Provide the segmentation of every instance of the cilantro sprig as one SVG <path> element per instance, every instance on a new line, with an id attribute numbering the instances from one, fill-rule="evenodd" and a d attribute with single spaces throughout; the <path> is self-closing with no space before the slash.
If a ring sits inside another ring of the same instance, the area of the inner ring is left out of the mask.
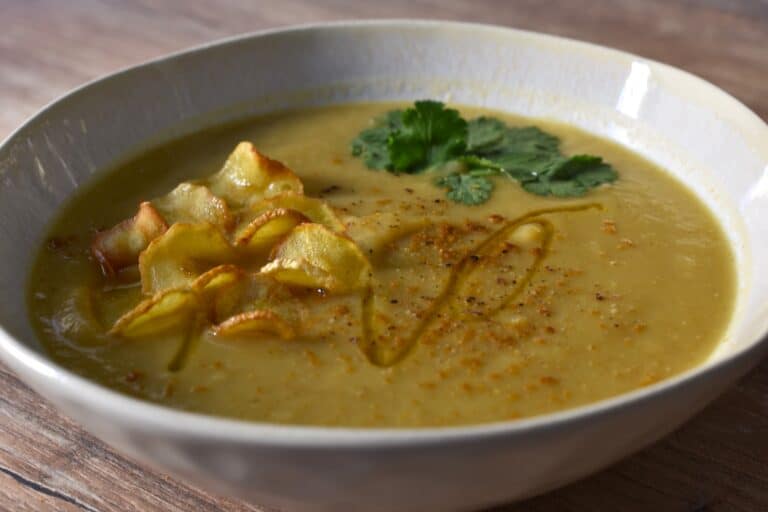
<path id="1" fill-rule="evenodd" d="M 372 127 L 362 131 L 352 142 L 352 155 L 362 158 L 367 167 L 397 173 L 419 173 L 427 171 L 439 171 L 450 162 L 457 162 L 459 170 L 436 178 L 436 184 L 447 190 L 447 197 L 455 202 L 471 205 L 481 204 L 489 199 L 494 187 L 491 177 L 501 175 L 515 179 L 528 192 L 542 196 L 577 197 L 602 184 L 615 181 L 618 176 L 615 170 L 600 157 L 591 155 L 564 156 L 560 150 L 560 139 L 535 127 L 510 127 L 500 120 L 484 116 L 468 121 L 464 120 L 455 109 L 446 108 L 442 102 L 426 100 L 415 102 L 412 108 L 392 111 L 377 119 Z"/>
<path id="2" fill-rule="evenodd" d="M 460 117 L 458 111 L 445 108 L 442 103 L 434 101 L 420 101 L 402 113 L 402 127 L 389 135 L 387 145 L 392 167 L 396 172 L 417 173 L 425 169 L 433 168 L 465 154 L 468 129 L 466 121 Z"/>
<path id="3" fill-rule="evenodd" d="M 493 182 L 485 176 L 479 175 L 454 173 L 437 179 L 436 183 L 439 187 L 448 189 L 447 197 L 456 202 L 471 205 L 481 204 L 488 200 L 494 187 Z"/>

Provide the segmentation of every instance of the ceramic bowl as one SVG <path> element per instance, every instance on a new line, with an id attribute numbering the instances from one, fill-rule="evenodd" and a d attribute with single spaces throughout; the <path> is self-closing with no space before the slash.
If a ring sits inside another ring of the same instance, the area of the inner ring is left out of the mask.
<path id="1" fill-rule="evenodd" d="M 315 25 L 261 32 L 190 50 L 128 69 L 84 86 L 43 109 L 0 146 L 0 326 L 0 357 L 29 385 L 100 438 L 134 458 L 213 491 L 288 511 L 466 511 L 531 496 L 583 477 L 651 443 L 681 424 L 757 363 L 768 346 L 768 147 L 768 127 L 742 104 L 714 86 L 680 70 L 625 53 L 565 39 L 490 26 L 428 21 L 380 21 Z M 79 187 L 130 154 L 205 126 L 278 109 L 347 101 L 411 99 L 426 97 L 495 108 L 529 116 L 556 118 L 616 141 L 648 157 L 686 183 L 717 213 L 733 244 L 738 264 L 739 292 L 734 316 L 722 344 L 709 360 L 689 372 L 641 390 L 584 407 L 525 420 L 466 427 L 389 430 L 297 427 L 235 421 L 176 411 L 117 394 L 77 376 L 53 363 L 41 348 L 28 319 L 25 290 L 32 258 L 54 213 Z"/>

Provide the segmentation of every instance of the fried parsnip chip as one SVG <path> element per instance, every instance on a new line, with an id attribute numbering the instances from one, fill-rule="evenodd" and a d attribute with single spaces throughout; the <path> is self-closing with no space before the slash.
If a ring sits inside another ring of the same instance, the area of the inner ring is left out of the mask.
<path id="1" fill-rule="evenodd" d="M 245 271 L 235 265 L 225 264 L 213 268 L 198 277 L 192 282 L 190 289 L 198 294 L 201 306 L 205 309 L 207 315 L 214 323 L 230 315 L 233 308 L 242 301 L 243 291 L 248 276 Z"/>
<path id="2" fill-rule="evenodd" d="M 275 208 L 261 214 L 239 229 L 235 236 L 234 243 L 235 247 L 243 247 L 257 251 L 270 248 L 295 227 L 300 224 L 309 222 L 308 218 L 298 211 L 284 208 Z"/>
<path id="3" fill-rule="evenodd" d="M 226 230 L 231 226 L 233 220 L 226 202 L 222 199 L 214 195 L 208 187 L 190 183 L 181 183 L 174 189 L 164 196 L 153 200 L 152 203 L 170 225 L 178 222 L 189 223 L 207 222 Z"/>
<path id="4" fill-rule="evenodd" d="M 303 186 L 301 180 L 286 166 L 261 154 L 249 142 L 242 142 L 237 146 L 220 171 L 207 179 L 197 182 L 184 182 L 164 196 L 141 204 L 136 215 L 96 235 L 92 244 L 92 252 L 101 265 L 105 273 L 112 275 L 122 268 L 136 263 L 140 252 L 147 248 L 150 242 L 165 232 L 172 223 L 207 223 L 216 226 L 226 233 L 231 229 L 235 219 L 234 210 L 238 210 L 263 200 L 287 194 L 301 198 L 287 201 L 297 203 L 297 207 L 276 204 L 245 216 L 249 223 L 268 209 L 283 208 L 296 210 L 315 222 L 321 222 L 340 230 L 338 220 L 328 206 L 317 200 L 303 200 Z"/>
<path id="5" fill-rule="evenodd" d="M 262 309 L 239 314 L 229 318 L 213 328 L 213 332 L 216 336 L 229 337 L 249 337 L 267 334 L 277 335 L 283 339 L 290 339 L 295 337 L 295 331 L 291 325 L 284 319 L 272 310 Z"/>
<path id="6" fill-rule="evenodd" d="M 199 293 L 203 294 L 217 291 L 227 287 L 245 277 L 245 272 L 235 265 L 228 264 L 224 264 L 213 268 L 200 275 L 192 282 L 191 289 Z"/>
<path id="7" fill-rule="evenodd" d="M 273 260 L 261 269 L 262 274 L 271 276 L 279 282 L 300 286 L 324 289 L 331 292 L 342 293 L 358 290 L 366 287 L 369 283 L 371 272 L 370 264 L 355 243 L 347 237 L 334 232 L 321 224 L 299 224 L 273 251 Z"/>
<path id="8" fill-rule="evenodd" d="M 269 309 L 278 314 L 283 318 L 292 322 L 298 321 L 297 301 L 292 291 L 287 285 L 278 282 L 270 276 L 250 272 L 244 274 L 243 278 L 238 280 L 232 285 L 216 295 L 212 305 L 214 314 L 214 323 L 220 322 L 232 316 L 260 309 Z"/>
<path id="9" fill-rule="evenodd" d="M 143 293 L 154 293 L 167 289 L 188 287 L 199 276 L 213 267 L 234 260 L 235 252 L 218 228 L 208 223 L 194 224 L 177 223 L 172 226 L 161 236 L 150 243 L 146 250 L 141 253 L 139 261 Z"/>
<path id="10" fill-rule="evenodd" d="M 303 187 L 302 183 L 295 173 L 278 161 L 271 159 L 260 153 L 248 142 L 241 142 L 229 156 L 222 169 L 208 180 L 208 185 L 214 194 L 226 200 L 231 206 L 239 207 L 251 204 L 263 198 L 271 197 L 288 192 L 303 194 Z"/>
<path id="11" fill-rule="evenodd" d="M 321 200 L 294 193 L 285 193 L 258 202 L 253 204 L 250 212 L 254 217 L 258 217 L 264 213 L 274 209 L 287 209 L 296 211 L 308 218 L 311 222 L 324 225 L 334 231 L 339 232 L 343 232 L 346 228 L 334 211 L 328 204 Z"/>
<path id="12" fill-rule="evenodd" d="M 198 296 L 190 290 L 167 290 L 158 293 L 140 303 L 117 320 L 108 334 L 132 338 L 156 334 L 188 324 L 199 308 Z"/>
<path id="13" fill-rule="evenodd" d="M 138 210 L 134 217 L 125 220 L 105 231 L 100 232 L 94 237 L 91 247 L 92 253 L 100 264 L 104 272 L 111 275 L 122 268 L 137 263 L 140 252 L 148 246 L 150 242 L 164 233 L 168 228 L 167 223 L 157 210 L 148 202 L 142 202 L 139 206 Z"/>

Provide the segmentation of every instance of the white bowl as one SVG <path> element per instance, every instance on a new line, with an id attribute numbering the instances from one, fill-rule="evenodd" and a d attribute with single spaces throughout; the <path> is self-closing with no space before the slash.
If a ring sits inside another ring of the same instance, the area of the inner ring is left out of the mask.
<path id="1" fill-rule="evenodd" d="M 768 235 L 768 127 L 743 105 L 719 89 L 687 73 L 625 53 L 558 38 L 495 27 L 443 22 L 380 21 L 318 25 L 262 32 L 191 50 L 123 71 L 80 88 L 43 109 L 0 146 L 0 326 L 0 356 L 27 383 L 99 437 L 137 459 L 214 491 L 291 511 L 434 511 L 466 510 L 535 495 L 584 476 L 648 444 L 674 429 L 756 364 L 768 347 Z M 355 100 L 413 99 L 426 97 L 483 106 L 565 121 L 626 145 L 673 172 L 711 206 L 727 229 L 738 259 L 739 290 L 735 314 L 722 345 L 705 364 L 682 375 L 641 390 L 584 407 L 525 420 L 468 427 L 386 430 L 297 427 L 234 421 L 176 411 L 126 397 L 77 376 L 47 359 L 26 316 L 25 289 L 32 259 L 49 220 L 78 186 L 135 151 L 211 124 L 281 108 Z"/>

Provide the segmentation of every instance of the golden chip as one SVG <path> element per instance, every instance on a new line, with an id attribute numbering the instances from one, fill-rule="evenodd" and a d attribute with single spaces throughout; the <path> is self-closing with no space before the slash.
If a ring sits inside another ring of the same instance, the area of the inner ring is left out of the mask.
<path id="1" fill-rule="evenodd" d="M 151 242 L 147 249 L 141 253 L 139 260 L 143 293 L 155 293 L 166 289 L 187 287 L 201 274 L 214 266 L 235 260 L 234 250 L 218 229 L 209 223 L 193 224 L 176 223 L 160 237 Z"/>
<path id="2" fill-rule="evenodd" d="M 122 268 L 136 263 L 140 253 L 147 247 L 150 242 L 164 233 L 168 227 L 166 222 L 157 210 L 148 202 L 142 202 L 139 206 L 138 210 L 134 217 L 125 220 L 108 230 L 100 232 L 95 236 L 91 246 L 91 251 L 105 272 L 111 275 Z"/>
<path id="3" fill-rule="evenodd" d="M 223 292 L 216 295 L 213 305 L 214 316 L 216 323 L 240 313 L 263 309 L 270 309 L 284 318 L 294 322 L 299 320 L 298 302 L 292 290 L 285 284 L 278 282 L 270 276 L 253 273 L 245 273 L 243 279 L 239 279 L 234 286 L 230 286 Z"/>
<path id="4" fill-rule="evenodd" d="M 201 307 L 205 307 L 208 315 L 214 322 L 231 315 L 232 309 L 242 300 L 243 288 L 247 279 L 246 272 L 234 265 L 226 264 L 215 267 L 201 275 L 191 284 L 191 289 L 198 294 L 201 300 Z"/>
<path id="5" fill-rule="evenodd" d="M 250 142 L 241 142 L 229 156 L 222 169 L 207 181 L 214 194 L 225 199 L 230 205 L 238 207 L 250 204 L 262 198 L 275 196 L 286 192 L 303 193 L 303 186 L 299 178 L 289 169 L 280 162 L 271 159 L 258 152 Z"/>
<path id="6" fill-rule="evenodd" d="M 152 297 L 143 301 L 116 321 L 109 334 L 127 337 L 141 337 L 160 333 L 189 323 L 199 306 L 196 294 L 188 290 L 167 290 L 156 294 Z"/>
<path id="7" fill-rule="evenodd" d="M 343 232 L 346 228 L 334 211 L 328 204 L 321 200 L 294 193 L 285 193 L 258 202 L 253 204 L 251 211 L 252 215 L 257 217 L 268 211 L 275 209 L 287 209 L 297 211 L 314 223 L 322 224 L 334 231 L 339 232 Z"/>
<path id="8" fill-rule="evenodd" d="M 228 319 L 213 328 L 213 333 L 218 336 L 227 337 L 241 337 L 252 336 L 262 334 L 274 334 L 279 336 L 283 339 L 290 339 L 295 337 L 295 332 L 292 326 L 288 322 L 273 311 L 264 309 L 239 314 Z"/>
<path id="9" fill-rule="evenodd" d="M 246 247 L 252 250 L 262 250 L 270 248 L 291 230 L 298 225 L 309 221 L 309 219 L 298 211 L 284 208 L 276 208 L 263 213 L 251 221 L 237 232 L 234 243 L 236 247 Z"/>
<path id="10" fill-rule="evenodd" d="M 201 293 L 213 292 L 229 286 L 240 279 L 244 278 L 244 271 L 235 265 L 225 264 L 213 268 L 202 274 L 193 281 L 191 286 L 192 290 Z"/>
<path id="11" fill-rule="evenodd" d="M 232 220 L 228 207 L 225 201 L 215 195 L 206 186 L 189 183 L 181 183 L 168 194 L 152 201 L 153 204 L 169 224 L 180 222 L 187 223 L 207 222 L 226 230 L 231 226 Z"/>
<path id="12" fill-rule="evenodd" d="M 334 232 L 319 224 L 303 224 L 296 227 L 276 248 L 273 253 L 273 260 L 261 269 L 262 274 L 271 276 L 277 281 L 288 284 L 309 287 L 322 288 L 328 291 L 342 293 L 365 288 L 369 283 L 371 271 L 370 264 L 355 243 L 344 236 Z"/>

